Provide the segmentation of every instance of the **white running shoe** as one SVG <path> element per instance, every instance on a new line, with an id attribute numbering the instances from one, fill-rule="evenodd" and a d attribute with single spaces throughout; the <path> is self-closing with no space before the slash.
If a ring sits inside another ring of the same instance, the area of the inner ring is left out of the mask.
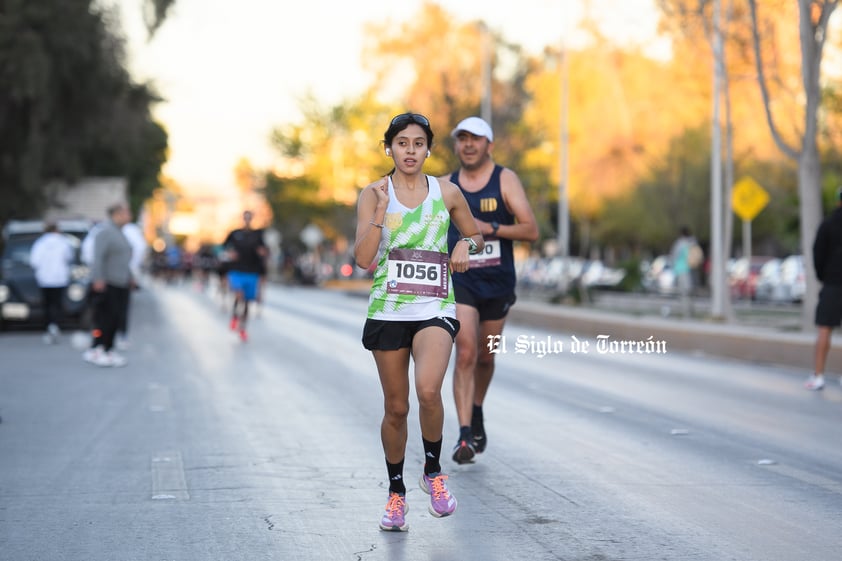
<path id="1" fill-rule="evenodd" d="M 96 364 L 100 356 L 105 353 L 102 348 L 98 346 L 94 348 L 89 348 L 84 351 L 82 355 L 84 360 L 87 362 Z"/>
<path id="2" fill-rule="evenodd" d="M 100 353 L 94 363 L 99 366 L 104 367 L 121 367 L 126 365 L 127 363 L 126 359 L 117 353 L 112 351 Z"/>
<path id="3" fill-rule="evenodd" d="M 817 375 L 813 374 L 806 381 L 804 385 L 806 389 L 814 391 L 823 389 L 825 384 L 823 375 Z"/>

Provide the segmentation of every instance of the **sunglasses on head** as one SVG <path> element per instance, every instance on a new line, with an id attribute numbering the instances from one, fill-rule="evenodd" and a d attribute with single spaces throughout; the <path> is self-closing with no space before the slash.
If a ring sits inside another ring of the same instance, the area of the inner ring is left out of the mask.
<path id="1" fill-rule="evenodd" d="M 415 123 L 424 126 L 429 127 L 430 125 L 429 120 L 424 116 L 420 114 L 412 113 L 406 113 L 397 116 L 392 119 L 390 126 L 401 125 L 411 123 Z"/>

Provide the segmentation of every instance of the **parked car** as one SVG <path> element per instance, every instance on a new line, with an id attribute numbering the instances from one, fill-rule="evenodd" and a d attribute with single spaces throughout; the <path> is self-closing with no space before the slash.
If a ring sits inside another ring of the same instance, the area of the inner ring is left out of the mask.
<path id="1" fill-rule="evenodd" d="M 806 292 L 806 275 L 803 255 L 790 255 L 781 262 L 781 282 L 783 289 L 783 296 L 786 302 L 801 302 Z"/>
<path id="2" fill-rule="evenodd" d="M 621 283 L 625 276 L 625 271 L 621 269 L 609 267 L 599 260 L 592 260 L 586 262 L 580 276 L 580 280 L 583 286 L 595 288 L 615 288 Z"/>
<path id="3" fill-rule="evenodd" d="M 36 281 L 34 271 L 28 263 L 32 246 L 43 232 L 43 221 L 11 221 L 3 231 L 3 250 L 0 256 L 0 329 L 6 329 L 14 325 L 23 326 L 40 325 L 44 317 L 44 312 L 41 291 Z M 88 267 L 81 262 L 80 255 L 81 240 L 90 228 L 90 223 L 86 221 L 60 221 L 58 225 L 61 232 L 65 234 L 76 252 L 71 269 L 71 281 L 63 297 L 64 325 L 86 326 L 88 319 L 88 295 L 90 283 Z"/>
<path id="4" fill-rule="evenodd" d="M 754 300 L 756 297 L 756 289 L 760 271 L 763 265 L 774 258 L 770 256 L 753 256 L 749 258 L 744 257 L 736 260 L 730 273 L 729 282 L 731 297 L 739 299 L 749 299 Z"/>
<path id="5" fill-rule="evenodd" d="M 782 302 L 784 298 L 781 270 L 782 260 L 775 258 L 768 261 L 762 265 L 758 273 L 755 289 L 755 299 L 760 302 Z"/>
<path id="6" fill-rule="evenodd" d="M 517 277 L 519 285 L 524 288 L 566 292 L 571 286 L 583 274 L 586 264 L 584 260 L 578 257 L 563 257 L 558 256 L 549 258 L 531 257 L 517 263 Z"/>
<path id="7" fill-rule="evenodd" d="M 655 258 L 643 275 L 642 283 L 645 291 L 658 294 L 675 294 L 677 290 L 675 275 L 672 270 L 671 260 L 669 256 L 665 255 L 660 255 Z"/>

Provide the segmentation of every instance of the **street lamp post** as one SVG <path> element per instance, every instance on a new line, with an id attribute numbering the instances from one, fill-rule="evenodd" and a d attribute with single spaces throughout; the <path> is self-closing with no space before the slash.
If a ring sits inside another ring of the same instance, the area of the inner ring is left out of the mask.
<path id="1" fill-rule="evenodd" d="M 723 218 L 723 195 L 721 150 L 720 99 L 723 68 L 722 63 L 723 38 L 721 31 L 720 0 L 713 0 L 713 44 L 714 56 L 712 125 L 711 170 L 711 274 L 710 278 L 711 298 L 711 315 L 715 318 L 723 318 L 725 314 L 725 288 L 723 234 L 722 230 Z"/>
<path id="2" fill-rule="evenodd" d="M 492 51 L 490 34 L 487 25 L 482 21 L 479 22 L 482 46 L 482 72 L 483 94 L 481 105 L 481 116 L 490 126 L 492 123 Z"/>
<path id="3" fill-rule="evenodd" d="M 560 174 L 558 194 L 558 227 L 557 238 L 559 254 L 563 257 L 569 256 L 570 250 L 569 246 L 570 242 L 569 208 L 568 201 L 568 143 L 569 139 L 568 112 L 568 74 L 567 55 L 562 38 L 559 63 L 560 67 L 561 93 L 560 106 Z"/>

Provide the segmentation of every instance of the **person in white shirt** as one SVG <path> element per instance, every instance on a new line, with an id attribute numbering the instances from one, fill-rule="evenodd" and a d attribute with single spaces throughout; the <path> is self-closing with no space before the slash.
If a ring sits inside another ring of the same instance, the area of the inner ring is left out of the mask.
<path id="1" fill-rule="evenodd" d="M 56 223 L 48 223 L 45 227 L 45 233 L 36 240 L 32 247 L 30 254 L 30 265 L 35 273 L 36 281 L 41 289 L 44 308 L 45 343 L 55 343 L 60 333 L 59 325 L 63 310 L 62 299 L 65 291 L 70 281 L 70 268 L 74 255 L 73 247 L 64 234 L 59 233 Z"/>
<path id="2" fill-rule="evenodd" d="M 141 275 L 141 268 L 146 256 L 148 246 L 142 230 L 138 224 L 134 222 L 128 222 L 122 228 L 122 232 L 132 246 L 132 257 L 130 263 L 130 268 L 132 272 L 133 284 L 133 288 L 137 288 L 139 279 Z M 131 293 L 119 321 L 115 344 L 118 349 L 124 350 L 129 348 L 128 331 L 128 322 L 129 310 L 131 306 Z"/>

